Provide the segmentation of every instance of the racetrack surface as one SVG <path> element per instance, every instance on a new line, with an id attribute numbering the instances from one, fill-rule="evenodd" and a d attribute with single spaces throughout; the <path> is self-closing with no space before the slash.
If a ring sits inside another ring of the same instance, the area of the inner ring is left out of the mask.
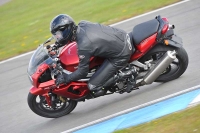
<path id="1" fill-rule="evenodd" d="M 0 0 L 0 6 L 9 2 L 11 0 Z"/>
<path id="2" fill-rule="evenodd" d="M 34 133 L 42 133 L 46 132 L 51 133 L 56 133 L 64 131 L 81 125 L 95 120 L 132 107 L 172 94 L 200 84 L 200 73 L 199 75 L 200 67 L 200 62 L 199 58 L 200 54 L 200 43 L 198 39 L 200 38 L 200 0 L 192 0 L 187 2 L 162 10 L 116 25 L 114 26 L 123 29 L 128 32 L 132 30 L 133 26 L 140 23 L 151 19 L 160 14 L 162 16 L 168 18 L 171 24 L 175 24 L 176 27 L 175 32 L 176 33 L 183 38 L 184 46 L 189 56 L 189 65 L 187 70 L 180 78 L 170 82 L 162 84 L 163 83 L 155 83 L 151 85 L 145 86 L 129 94 L 124 93 L 123 95 L 117 94 L 101 97 L 97 99 L 89 100 L 85 102 L 80 102 L 74 111 L 68 115 L 60 118 L 54 119 L 49 119 L 38 116 L 32 112 L 29 108 L 27 104 L 27 96 L 31 85 L 29 82 L 26 72 L 29 60 L 32 55 L 29 55 L 6 62 L 0 64 L 0 88 L 0 121 L 1 119 L 0 128 L 0 133 Z"/>

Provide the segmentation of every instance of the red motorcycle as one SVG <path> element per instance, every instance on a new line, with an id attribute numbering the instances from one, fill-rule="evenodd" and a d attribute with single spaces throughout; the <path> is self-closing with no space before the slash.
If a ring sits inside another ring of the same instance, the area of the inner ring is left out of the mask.
<path id="1" fill-rule="evenodd" d="M 180 77 L 185 71 L 188 65 L 188 56 L 182 45 L 182 39 L 174 34 L 175 25 L 170 25 L 167 18 L 156 17 L 156 18 L 140 24 L 136 25 L 129 34 L 133 46 L 136 50 L 131 57 L 127 66 L 117 71 L 113 78 L 123 74 L 122 78 L 113 80 L 114 78 L 109 79 L 111 82 L 106 84 L 104 88 L 106 92 L 105 95 L 116 93 L 130 92 L 141 86 L 150 84 L 154 82 L 166 82 Z M 29 78 L 33 86 L 30 90 L 28 97 L 28 104 L 31 110 L 42 117 L 55 118 L 66 115 L 73 111 L 79 101 L 84 101 L 87 99 L 91 99 L 96 98 L 90 91 L 87 86 L 87 83 L 98 68 L 103 63 L 104 59 L 97 57 L 92 57 L 90 61 L 90 71 L 85 79 L 81 79 L 67 84 L 63 84 L 58 87 L 55 84 L 55 79 L 59 72 L 63 72 L 69 74 L 76 70 L 79 63 L 79 59 L 77 53 L 77 46 L 75 42 L 65 46 L 60 50 L 56 48 L 56 44 L 46 45 L 54 39 L 51 38 L 39 46 L 32 56 L 28 68 L 28 72 Z M 138 73 L 136 77 L 130 74 L 130 70 L 136 70 Z M 134 80 L 135 82 L 134 86 L 130 86 L 130 84 Z"/>

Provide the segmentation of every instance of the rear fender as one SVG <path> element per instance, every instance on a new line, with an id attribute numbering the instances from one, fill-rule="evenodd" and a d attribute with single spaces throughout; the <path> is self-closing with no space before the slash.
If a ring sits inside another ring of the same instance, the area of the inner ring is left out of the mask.
<path id="1" fill-rule="evenodd" d="M 172 39 L 169 39 L 165 40 L 165 44 L 170 46 L 179 48 L 183 46 L 182 38 L 178 37 L 180 36 L 174 35 L 170 38 Z"/>

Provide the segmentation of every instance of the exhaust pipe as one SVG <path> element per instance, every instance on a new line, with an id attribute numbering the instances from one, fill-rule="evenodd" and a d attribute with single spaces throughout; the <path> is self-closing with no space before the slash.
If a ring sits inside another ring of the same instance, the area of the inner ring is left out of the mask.
<path id="1" fill-rule="evenodd" d="M 169 29 L 175 29 L 175 26 L 170 24 L 168 25 L 169 27 Z"/>
<path id="2" fill-rule="evenodd" d="M 175 50 L 173 51 L 167 51 L 165 54 L 155 66 L 145 75 L 142 81 L 138 83 L 139 86 L 147 84 L 150 84 L 154 82 L 160 75 L 170 64 L 172 62 L 176 59 L 176 52 Z"/>

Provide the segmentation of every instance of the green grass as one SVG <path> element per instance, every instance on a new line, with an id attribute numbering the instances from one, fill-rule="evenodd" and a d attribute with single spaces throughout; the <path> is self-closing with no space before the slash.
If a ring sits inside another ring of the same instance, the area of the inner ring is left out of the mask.
<path id="1" fill-rule="evenodd" d="M 46 39 L 50 37 L 49 26 L 50 21 L 57 15 L 62 13 L 71 15 L 77 23 L 81 20 L 86 20 L 100 23 L 105 24 L 109 24 L 147 12 L 179 1 L 180 0 L 61 0 L 47 0 L 34 1 L 32 0 L 13 0 L 4 5 L 0 6 L 0 32 L 1 30 L 0 39 L 0 61 L 22 53 L 33 50 Z"/>
<path id="2" fill-rule="evenodd" d="M 160 118 L 152 121 L 151 122 L 140 125 L 130 128 L 114 132 L 115 133 L 200 133 L 200 105 L 193 107 L 180 112 L 177 112 Z"/>

